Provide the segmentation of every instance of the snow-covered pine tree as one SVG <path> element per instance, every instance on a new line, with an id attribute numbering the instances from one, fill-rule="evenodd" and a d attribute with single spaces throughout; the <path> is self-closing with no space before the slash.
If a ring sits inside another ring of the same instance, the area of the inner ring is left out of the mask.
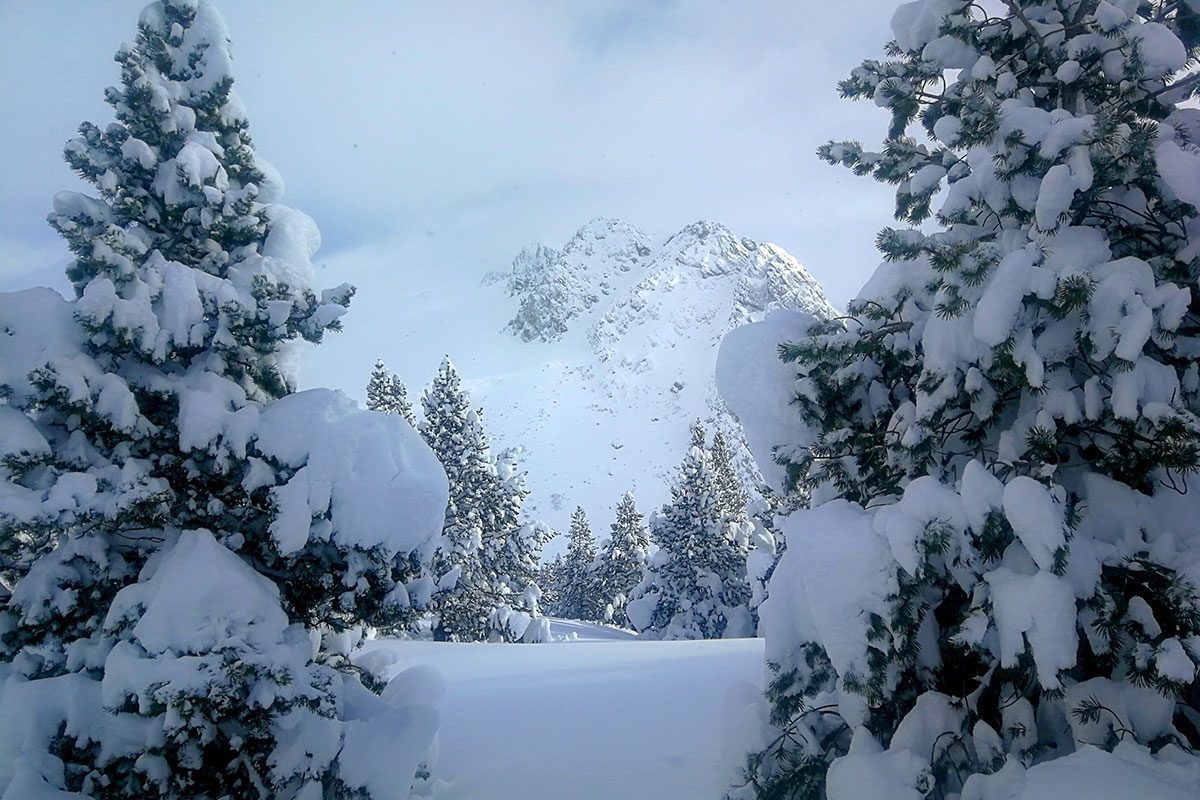
<path id="1" fill-rule="evenodd" d="M 748 496 L 733 464 L 732 455 L 728 442 L 722 431 L 717 429 L 712 437 L 711 456 L 718 500 L 724 513 L 733 518 L 747 514 Z"/>
<path id="2" fill-rule="evenodd" d="M 750 551 L 747 557 L 747 579 L 751 594 L 749 607 L 758 626 L 758 610 L 767 597 L 769 580 L 787 543 L 778 530 L 776 520 L 781 512 L 782 498 L 769 485 L 761 484 L 758 489 L 758 497 L 762 500 L 750 515 L 752 530 L 750 537 Z"/>
<path id="3" fill-rule="evenodd" d="M 651 558 L 645 575 L 634 591 L 626 611 L 631 624 L 645 636 L 666 639 L 692 639 L 753 636 L 754 624 L 748 607 L 750 593 L 746 578 L 746 562 L 750 524 L 743 509 L 741 517 L 730 517 L 721 503 L 717 478 L 700 423 L 693 425 L 691 446 L 683 461 L 669 503 L 650 519 L 650 537 L 659 549 Z"/>
<path id="4" fill-rule="evenodd" d="M 528 495 L 518 449 L 510 448 L 498 453 L 493 462 L 493 477 L 485 499 L 482 530 L 482 560 L 493 579 L 497 596 L 488 638 L 514 642 L 543 642 L 549 639 L 548 621 L 543 618 L 540 602 L 542 591 L 538 584 L 542 548 L 551 533 L 544 525 L 525 521 L 522 516 L 523 504 Z"/>
<path id="5" fill-rule="evenodd" d="M 1195 796 L 1200 742 L 1200 609 L 1195 472 L 1200 465 L 1198 272 L 1200 268 L 1200 111 L 1179 105 L 1200 85 L 1197 75 L 1177 76 L 1198 55 L 1200 20 L 1194 3 L 1076 0 L 982 5 L 964 0 L 920 0 L 896 11 L 887 61 L 866 61 L 840 86 L 844 96 L 872 99 L 893 114 L 885 145 L 874 153 L 851 141 L 823 146 L 820 156 L 896 186 L 896 217 L 911 226 L 878 236 L 885 261 L 840 321 L 797 325 L 783 355 L 799 371 L 778 380 L 794 387 L 801 419 L 775 456 L 787 464 L 791 484 L 811 491 L 813 508 L 785 520 L 786 548 L 760 615 L 774 677 L 768 692 L 780 738 L 750 762 L 745 796 L 847 799 L 863 797 L 1023 797 L 1037 785 L 1091 794 L 1080 782 L 1090 773 L 1116 775 L 1113 796 Z M 937 199 L 936 225 L 921 230 Z M 758 325 L 764 335 L 780 328 L 770 320 Z"/>
<path id="6" fill-rule="evenodd" d="M 600 619 L 602 604 L 597 596 L 597 588 L 594 581 L 594 568 L 596 557 L 595 541 L 584 509 L 578 506 L 573 513 L 568 533 L 569 541 L 563 563 L 558 611 L 562 616 L 573 619 L 595 621 Z"/>
<path id="7" fill-rule="evenodd" d="M 751 511 L 750 498 L 733 464 L 732 452 L 722 431 L 718 429 L 712 437 L 711 457 L 719 505 L 727 520 L 738 531 L 744 531 L 738 542 L 746 549 L 746 579 L 751 594 L 747 609 L 751 612 L 753 631 L 757 631 L 758 620 L 757 610 L 766 596 L 766 583 L 779 555 L 779 541 L 774 526 L 774 517 L 778 496 L 768 486 L 760 486 L 755 511 Z"/>
<path id="8" fill-rule="evenodd" d="M 412 405 L 407 396 L 407 388 L 402 380 L 384 365 L 383 360 L 376 360 L 366 388 L 366 407 L 371 410 L 398 414 L 410 424 L 415 427 L 417 423 L 413 414 Z"/>
<path id="9" fill-rule="evenodd" d="M 483 537 L 483 510 L 494 485 L 489 446 L 477 412 L 470 409 L 468 395 L 461 385 L 461 378 L 450 360 L 445 358 L 431 384 L 422 395 L 423 420 L 419 429 L 446 471 L 450 495 L 445 517 L 442 539 L 433 561 L 433 576 L 439 586 L 432 601 L 436 622 L 433 635 L 440 640 L 477 641 L 486 639 L 492 604 L 492 578 L 484 564 Z"/>
<path id="10" fill-rule="evenodd" d="M 470 410 L 470 400 L 452 363 L 446 358 L 422 399 L 424 418 L 419 429 L 445 469 L 451 491 L 441 541 L 431 569 L 438 588 L 433 599 L 435 639 L 459 641 L 545 641 L 549 635 L 548 623 L 541 615 L 536 573 L 545 531 L 541 526 L 525 524 L 520 515 L 527 493 L 517 450 L 508 450 L 493 458 L 479 410 Z"/>
<path id="11" fill-rule="evenodd" d="M 392 411 L 392 404 L 389 394 L 391 374 L 382 360 L 377 360 L 374 365 L 366 387 L 366 407 L 370 410 L 388 412 Z"/>
<path id="12" fill-rule="evenodd" d="M 561 608 L 562 589 L 564 585 L 565 562 L 563 553 L 559 553 L 549 562 L 542 565 L 538 574 L 538 584 L 542 591 L 541 604 L 548 614 L 560 617 L 564 616 Z M 547 531 L 548 541 L 553 539 L 555 535 L 553 531 Z"/>
<path id="13" fill-rule="evenodd" d="M 528 531 L 528 535 L 521 535 L 523 504 L 529 493 L 525 483 L 525 472 L 521 469 L 520 450 L 509 448 L 497 454 L 493 460 L 494 474 L 486 489 L 486 497 L 481 505 L 483 540 L 487 564 L 502 582 L 511 586 L 525 586 L 536 583 L 537 571 L 540 560 L 540 544 L 537 536 L 542 533 L 542 529 Z"/>
<path id="14" fill-rule="evenodd" d="M 142 11 L 135 42 L 117 52 L 122 84 L 106 93 L 117 119 L 103 128 L 85 122 L 66 148 L 66 160 L 97 194 L 59 193 L 50 220 L 76 256 L 67 270 L 78 298 L 72 304 L 44 288 L 0 296 L 6 335 L 0 339 L 0 541 L 19 544 L 7 572 L 18 577 L 0 617 L 0 719 L 23 721 L 0 735 L 0 792 L 9 797 L 175 798 L 180 797 L 366 797 L 410 783 L 436 724 L 428 712 L 396 708 L 369 693 L 316 646 L 322 634 L 361 626 L 398 627 L 412 614 L 415 569 L 433 542 L 445 479 L 428 449 L 407 426 L 360 412 L 346 397 L 323 389 L 293 395 L 293 343 L 336 330 L 353 291 L 346 286 L 314 295 L 310 259 L 320 238 L 308 217 L 276 203 L 279 182 L 255 155 L 241 103 L 233 92 L 227 29 L 205 0 L 162 0 Z M 395 760 L 376 768 L 364 763 L 363 742 L 381 736 L 398 739 Z"/>
<path id="15" fill-rule="evenodd" d="M 617 504 L 615 521 L 610 528 L 610 536 L 601 546 L 593 579 L 597 601 L 601 605 L 602 619 L 617 626 L 628 627 L 629 621 L 624 609 L 634 589 L 640 581 L 647 565 L 650 541 L 648 531 L 631 492 L 627 492 Z"/>

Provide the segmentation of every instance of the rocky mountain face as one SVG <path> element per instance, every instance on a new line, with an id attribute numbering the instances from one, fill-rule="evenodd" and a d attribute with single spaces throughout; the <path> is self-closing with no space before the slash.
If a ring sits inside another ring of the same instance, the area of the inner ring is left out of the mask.
<path id="1" fill-rule="evenodd" d="M 497 440 L 525 446 L 534 511 L 559 528 L 576 504 L 585 506 L 599 535 L 604 536 L 614 505 L 624 491 L 633 489 L 644 512 L 666 501 L 673 472 L 688 445 L 688 425 L 699 418 L 710 431 L 720 427 L 736 445 L 736 457 L 748 483 L 758 476 L 744 445 L 740 428 L 716 395 L 714 372 L 717 349 L 725 332 L 777 308 L 794 308 L 825 317 L 836 314 L 819 285 L 798 260 L 777 246 L 742 237 L 709 220 L 695 223 L 664 240 L 656 240 L 633 226 L 610 218 L 588 222 L 561 250 L 535 244 L 519 252 L 509 273 L 490 276 L 493 291 L 506 290 L 516 308 L 504 331 L 540 351 L 537 365 L 478 382 L 479 398 Z"/>
<path id="2" fill-rule="evenodd" d="M 529 245 L 518 254 L 506 283 L 510 295 L 519 298 L 518 310 L 506 329 L 525 341 L 551 342 L 562 338 L 573 320 L 585 314 L 614 292 L 624 276 L 638 273 L 651 256 L 651 242 L 645 234 L 633 226 L 616 220 L 596 219 L 579 230 L 561 251 L 539 244 Z"/>

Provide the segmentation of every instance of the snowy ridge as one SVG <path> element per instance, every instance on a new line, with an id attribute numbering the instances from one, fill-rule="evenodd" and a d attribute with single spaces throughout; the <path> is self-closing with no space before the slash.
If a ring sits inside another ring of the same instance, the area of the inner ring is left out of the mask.
<path id="1" fill-rule="evenodd" d="M 699 418 L 711 430 L 722 428 L 733 443 L 735 460 L 747 481 L 758 482 L 758 473 L 745 448 L 741 430 L 716 393 L 714 374 L 717 348 L 724 335 L 736 326 L 761 319 L 771 310 L 787 307 L 825 318 L 837 313 L 803 265 L 780 247 L 743 238 L 718 223 L 701 220 L 658 242 L 629 223 L 599 217 L 581 228 L 561 250 L 541 245 L 528 246 L 515 258 L 511 273 L 486 277 L 492 303 L 501 282 L 517 305 L 506 330 L 540 355 L 536 365 L 490 378 L 467 374 L 495 441 L 524 446 L 531 490 L 530 510 L 562 531 L 571 508 L 581 504 L 596 523 L 598 538 L 603 538 L 620 494 L 633 489 L 643 512 L 652 510 L 667 499 L 671 477 L 686 448 L 689 422 Z"/>
<path id="2" fill-rule="evenodd" d="M 651 242 L 647 235 L 635 227 L 617 220 L 596 218 L 580 229 L 561 251 L 542 244 L 531 244 L 518 253 L 506 282 L 509 294 L 519 299 L 517 313 L 506 329 L 525 341 L 551 342 L 560 339 L 579 316 L 590 320 L 592 310 L 603 307 L 602 299 L 628 286 L 628 276 L 637 276 L 651 254 Z"/>

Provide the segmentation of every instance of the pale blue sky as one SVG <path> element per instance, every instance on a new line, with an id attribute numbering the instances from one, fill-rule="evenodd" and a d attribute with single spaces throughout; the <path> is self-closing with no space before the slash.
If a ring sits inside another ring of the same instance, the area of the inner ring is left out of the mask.
<path id="1" fill-rule="evenodd" d="M 834 86 L 861 58 L 879 55 L 895 3 L 888 0 L 729 2 L 320 2 L 313 0 L 228 0 L 219 4 L 233 37 L 236 78 L 259 150 L 284 175 L 285 202 L 314 216 L 326 241 L 317 262 L 337 274 L 340 254 L 369 247 L 429 259 L 421 268 L 477 272 L 505 268 L 521 245 L 534 239 L 560 243 L 594 215 L 618 216 L 662 237 L 701 217 L 720 221 L 744 236 L 780 243 L 808 266 L 839 306 L 852 296 L 879 262 L 872 245 L 875 232 L 890 221 L 890 190 L 817 161 L 814 148 L 831 137 L 878 140 L 886 122 L 877 108 L 839 100 Z M 54 191 L 79 186 L 60 158 L 61 146 L 82 120 L 109 121 L 102 90 L 119 78 L 111 53 L 132 35 L 142 0 L 5 0 L 0 6 L 0 290 L 44 282 L 61 287 L 66 251 L 44 222 Z M 356 277 L 330 273 L 329 284 Z"/>

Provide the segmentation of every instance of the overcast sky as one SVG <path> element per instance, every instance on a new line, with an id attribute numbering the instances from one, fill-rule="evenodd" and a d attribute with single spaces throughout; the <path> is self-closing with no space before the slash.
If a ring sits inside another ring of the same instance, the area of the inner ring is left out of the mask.
<path id="1" fill-rule="evenodd" d="M 816 160 L 813 150 L 831 137 L 878 141 L 886 123 L 878 108 L 837 98 L 835 83 L 863 58 L 880 54 L 895 1 L 885 0 L 742 2 L 579 2 L 317 2 L 309 0 L 228 0 L 219 4 L 233 37 L 236 78 L 258 150 L 284 176 L 285 202 L 314 216 L 325 239 L 318 259 L 332 283 L 356 277 L 337 274 L 339 259 L 361 266 L 364 251 L 379 271 L 505 269 L 520 246 L 534 240 L 560 244 L 592 216 L 617 216 L 662 237 L 699 218 L 714 219 L 751 238 L 779 243 L 807 265 L 839 306 L 851 297 L 875 267 L 874 233 L 890 221 L 890 189 Z M 80 187 L 60 158 L 62 145 L 83 119 L 103 124 L 111 119 L 102 91 L 120 78 L 111 54 L 132 35 L 142 0 L 0 0 L 0 290 L 46 283 L 65 290 L 66 249 L 44 222 L 54 191 Z M 374 324 L 351 313 L 347 325 Z M 401 257 L 429 263 L 390 263 Z"/>

